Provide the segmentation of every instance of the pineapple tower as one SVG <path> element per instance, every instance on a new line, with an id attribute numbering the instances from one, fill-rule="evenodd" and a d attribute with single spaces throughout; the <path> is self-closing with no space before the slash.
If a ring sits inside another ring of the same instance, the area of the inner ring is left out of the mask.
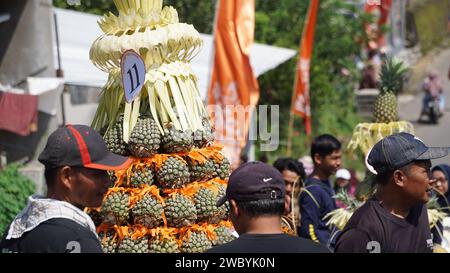
<path id="1" fill-rule="evenodd" d="M 146 253 L 184 253 L 202 252 L 214 245 L 222 244 L 234 239 L 226 207 L 216 207 L 216 200 L 224 194 L 231 166 L 221 153 L 222 147 L 214 142 L 213 129 L 198 91 L 197 79 L 189 64 L 202 47 L 201 37 L 192 25 L 179 22 L 178 15 L 174 7 L 163 7 L 162 0 L 114 0 L 119 14 L 108 13 L 98 22 L 104 34 L 94 41 L 90 51 L 90 58 L 95 66 L 109 74 L 108 80 L 102 92 L 99 104 L 92 126 L 102 133 L 109 149 L 114 153 L 131 157 L 135 160 L 128 169 L 110 173 L 113 183 L 105 197 L 101 207 L 88 210 L 97 228 L 105 252 Z M 122 82 L 121 61 L 123 53 L 132 50 L 144 61 L 145 77 L 142 88 L 132 101 L 126 101 Z"/>
<path id="2" fill-rule="evenodd" d="M 389 135 L 400 132 L 414 133 L 413 125 L 410 122 L 398 120 L 397 99 L 397 95 L 401 88 L 406 70 L 403 66 L 403 63 L 396 61 L 390 57 L 385 60 L 382 66 L 380 74 L 381 81 L 380 86 L 380 92 L 375 101 L 373 108 L 373 112 L 374 122 L 370 123 L 361 123 L 356 126 L 351 140 L 348 145 L 351 150 L 355 150 L 359 148 L 364 155 L 366 155 L 376 142 Z"/>

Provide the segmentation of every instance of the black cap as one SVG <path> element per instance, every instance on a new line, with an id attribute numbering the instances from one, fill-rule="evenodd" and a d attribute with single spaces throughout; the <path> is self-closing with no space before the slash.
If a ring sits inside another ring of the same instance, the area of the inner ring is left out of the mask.
<path id="1" fill-rule="evenodd" d="M 273 167 L 262 162 L 254 161 L 245 163 L 232 172 L 229 178 L 228 185 L 226 191 L 226 195 L 221 197 L 217 202 L 217 206 L 223 205 L 227 200 L 246 201 L 253 201 L 267 199 L 285 199 L 285 186 L 284 181 L 279 171 Z"/>
<path id="2" fill-rule="evenodd" d="M 449 147 L 428 147 L 418 138 L 411 134 L 403 132 L 402 133 L 398 133 L 388 136 L 377 142 L 368 154 L 366 161 L 366 166 L 372 173 L 377 174 L 395 170 L 404 166 L 416 160 L 428 160 L 440 158 L 449 154 Z"/>
<path id="3" fill-rule="evenodd" d="M 127 168 L 132 162 L 133 159 L 113 154 L 108 150 L 104 141 L 100 134 L 90 127 L 83 125 L 68 125 L 58 129 L 49 136 L 45 149 L 40 155 L 38 160 L 48 168 L 55 168 L 63 166 L 76 166 L 104 170 L 118 170 Z"/>

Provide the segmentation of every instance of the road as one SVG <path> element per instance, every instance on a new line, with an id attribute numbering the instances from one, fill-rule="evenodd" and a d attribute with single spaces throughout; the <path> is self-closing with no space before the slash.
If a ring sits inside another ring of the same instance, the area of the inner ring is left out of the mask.
<path id="1" fill-rule="evenodd" d="M 450 147 L 450 82 L 447 76 L 450 64 L 450 48 L 442 51 L 434 57 L 427 67 L 427 71 L 434 70 L 438 72 L 443 84 L 444 93 L 446 98 L 446 104 L 444 114 L 440 120 L 438 125 L 426 124 L 417 122 L 420 112 L 423 94 L 419 92 L 415 95 L 405 95 L 399 97 L 399 107 L 398 107 L 400 119 L 409 121 L 413 123 L 415 130 L 415 134 L 429 146 L 441 146 Z M 450 164 L 450 156 L 441 159 L 433 160 L 433 165 L 443 163 Z"/>

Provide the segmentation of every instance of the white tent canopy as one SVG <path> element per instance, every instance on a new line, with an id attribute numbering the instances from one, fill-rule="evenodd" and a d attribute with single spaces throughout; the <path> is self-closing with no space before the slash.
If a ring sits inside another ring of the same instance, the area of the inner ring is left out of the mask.
<path id="1" fill-rule="evenodd" d="M 103 34 L 97 23 L 100 17 L 95 15 L 69 10 L 54 8 L 57 18 L 57 24 L 59 37 L 60 47 L 61 66 L 64 71 L 64 76 L 67 84 L 86 86 L 101 87 L 106 83 L 107 78 L 107 74 L 96 68 L 89 60 L 89 51 L 91 46 L 95 39 Z M 250 58 L 253 69 L 257 76 L 258 76 L 276 67 L 294 56 L 296 51 L 289 49 L 282 48 L 259 44 L 255 44 L 252 48 Z M 203 98 L 205 98 L 209 83 L 213 44 L 213 39 L 212 35 L 201 34 L 204 41 L 203 48 L 197 56 L 193 59 L 192 64 L 193 69 L 199 79 L 199 87 Z M 55 65 L 57 66 L 57 56 L 56 39 L 52 39 L 55 41 L 54 48 L 54 53 Z"/>

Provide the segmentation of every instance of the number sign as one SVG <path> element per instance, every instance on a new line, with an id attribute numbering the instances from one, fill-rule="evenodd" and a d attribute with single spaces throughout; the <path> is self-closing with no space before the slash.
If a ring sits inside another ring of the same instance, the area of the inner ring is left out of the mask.
<path id="1" fill-rule="evenodd" d="M 126 102 L 131 103 L 140 92 L 144 84 L 145 80 L 145 74 L 146 74 L 144 61 L 142 59 L 134 50 L 128 50 L 123 53 L 121 60 L 121 70 L 122 82 L 125 94 Z"/>

